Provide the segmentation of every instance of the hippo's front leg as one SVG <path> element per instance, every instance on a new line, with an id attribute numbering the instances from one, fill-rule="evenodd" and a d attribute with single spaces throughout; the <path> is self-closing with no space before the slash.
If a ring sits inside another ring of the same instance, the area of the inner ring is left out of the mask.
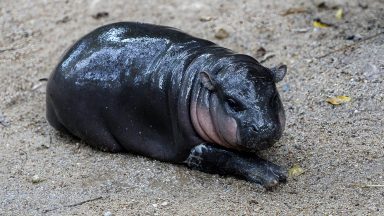
<path id="1" fill-rule="evenodd" d="M 287 177 L 285 171 L 280 167 L 268 161 L 262 159 L 254 155 L 255 156 L 244 155 L 240 153 L 227 150 L 207 144 L 200 144 L 192 149 L 189 156 L 185 162 L 190 168 L 197 169 L 204 172 L 210 173 L 214 173 L 222 175 L 231 175 L 239 177 L 251 182 L 257 183 L 262 185 L 267 189 L 271 188 L 281 182 L 285 182 Z"/>

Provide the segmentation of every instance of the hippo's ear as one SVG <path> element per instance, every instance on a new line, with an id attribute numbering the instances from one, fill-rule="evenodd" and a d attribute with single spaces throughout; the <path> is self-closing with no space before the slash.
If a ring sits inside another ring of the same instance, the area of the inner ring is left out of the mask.
<path id="1" fill-rule="evenodd" d="M 276 83 L 281 81 L 285 77 L 287 70 L 287 66 L 283 64 L 281 64 L 279 65 L 274 67 L 270 69 L 272 72 L 274 82 L 276 82 Z"/>
<path id="2" fill-rule="evenodd" d="M 199 74 L 200 80 L 203 86 L 209 90 L 211 91 L 215 90 L 215 84 L 210 74 L 206 72 L 200 72 Z"/>

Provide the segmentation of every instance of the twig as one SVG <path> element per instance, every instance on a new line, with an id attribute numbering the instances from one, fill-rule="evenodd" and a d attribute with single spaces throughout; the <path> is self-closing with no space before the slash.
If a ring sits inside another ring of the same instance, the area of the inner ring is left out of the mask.
<path id="1" fill-rule="evenodd" d="M 2 49 L 1 48 L 0 53 L 8 51 L 12 51 L 16 49 L 17 48 L 10 48 L 6 49 Z"/>
<path id="2" fill-rule="evenodd" d="M 73 207 L 85 204 L 86 203 L 94 201 L 101 199 L 103 199 L 103 197 L 101 196 L 99 197 L 98 197 L 91 199 L 85 200 L 77 203 L 61 206 L 63 207 L 57 207 L 49 209 L 44 210 L 41 212 L 45 213 L 56 210 L 62 208 Z"/>
<path id="3" fill-rule="evenodd" d="M 356 183 L 351 185 L 352 187 L 367 188 L 373 188 L 384 187 L 384 185 L 382 184 L 362 184 Z"/>
<path id="4" fill-rule="evenodd" d="M 272 58 L 276 55 L 273 53 L 269 53 L 265 55 L 261 61 L 260 59 L 260 63 L 264 63 L 265 62 L 271 58 Z"/>
<path id="5" fill-rule="evenodd" d="M 101 197 L 99 197 L 92 199 L 87 200 L 77 203 L 65 206 L 63 207 L 73 207 L 77 206 L 90 202 L 98 200 L 104 198 L 100 196 Z"/>
<path id="6" fill-rule="evenodd" d="M 48 78 L 42 78 L 38 80 L 39 82 L 39 83 L 35 85 L 30 89 L 33 91 L 37 90 L 38 89 L 44 85 L 44 83 L 42 83 L 48 81 Z"/>
<path id="7" fill-rule="evenodd" d="M 379 36 L 383 34 L 384 34 L 384 32 L 379 32 L 381 33 L 378 33 L 374 35 L 364 38 L 352 44 L 344 46 L 338 49 L 332 51 L 320 56 L 314 58 L 319 59 L 320 59 L 328 56 L 335 53 L 342 51 L 348 50 L 348 49 L 356 46 L 363 42 L 370 40 Z"/>
<path id="8" fill-rule="evenodd" d="M 370 185 L 366 184 L 368 185 L 361 185 L 362 188 L 366 188 L 375 187 L 384 187 L 384 185 Z"/>
<path id="9" fill-rule="evenodd" d="M 40 78 L 38 81 L 42 82 L 43 81 L 48 81 L 48 78 Z"/>

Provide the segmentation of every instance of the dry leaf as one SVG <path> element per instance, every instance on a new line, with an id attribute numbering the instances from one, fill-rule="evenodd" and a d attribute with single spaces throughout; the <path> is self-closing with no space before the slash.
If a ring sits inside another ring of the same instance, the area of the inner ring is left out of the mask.
<path id="1" fill-rule="evenodd" d="M 325 101 L 333 105 L 339 105 L 350 101 L 352 99 L 348 96 L 338 96 L 330 98 L 329 98 Z"/>
<path id="2" fill-rule="evenodd" d="M 332 26 L 332 24 L 325 23 L 323 22 L 319 19 L 315 19 L 313 22 L 313 26 L 316 28 L 327 28 Z"/>
<path id="3" fill-rule="evenodd" d="M 336 12 L 335 16 L 336 16 L 337 19 L 342 19 L 344 15 L 343 9 L 341 8 L 339 8 Z"/>
<path id="4" fill-rule="evenodd" d="M 281 12 L 280 15 L 282 16 L 286 16 L 291 14 L 304 13 L 308 12 L 306 8 L 298 7 L 300 8 L 290 8 L 285 11 Z"/>
<path id="5" fill-rule="evenodd" d="M 290 177 L 295 177 L 300 175 L 304 173 L 304 171 L 298 164 L 294 164 L 288 171 L 289 178 Z"/>

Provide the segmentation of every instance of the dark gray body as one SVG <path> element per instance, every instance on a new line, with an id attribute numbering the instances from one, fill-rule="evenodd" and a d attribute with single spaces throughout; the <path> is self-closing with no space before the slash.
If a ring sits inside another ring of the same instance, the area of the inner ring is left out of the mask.
<path id="1" fill-rule="evenodd" d="M 186 162 L 190 167 L 209 172 L 232 174 L 266 185 L 272 182 L 265 183 L 261 180 L 248 179 L 244 174 L 233 172 L 239 164 L 243 164 L 241 169 L 254 168 L 251 162 L 246 165 L 242 163 L 235 165 L 221 164 L 209 155 L 224 151 L 230 155 L 231 160 L 240 161 L 249 157 L 222 147 L 208 143 L 198 135 L 191 122 L 190 106 L 193 94 L 200 91 L 204 88 L 199 80 L 199 72 L 208 71 L 213 75 L 219 74 L 229 65 L 246 65 L 268 79 L 273 79 L 258 62 L 249 56 L 236 54 L 211 42 L 196 38 L 171 28 L 153 25 L 152 24 L 128 23 L 117 23 L 101 27 L 80 39 L 64 56 L 49 79 L 47 89 L 47 118 L 51 125 L 60 130 L 66 131 L 84 140 L 93 146 L 103 150 L 113 152 L 128 151 L 151 157 L 163 161 L 178 163 Z M 264 161 L 267 165 L 261 167 L 266 174 L 271 166 L 282 174 L 271 180 L 275 184 L 285 178 L 282 170 L 276 166 Z M 202 153 L 206 151 L 208 164 L 203 166 L 204 161 L 196 162 L 194 155 L 199 154 L 199 158 L 203 159 Z M 273 128 L 277 134 L 273 140 L 281 136 L 282 130 Z M 254 156 L 255 163 L 260 163 L 261 159 Z M 220 172 L 214 170 L 224 170 Z"/>
<path id="2" fill-rule="evenodd" d="M 188 106 L 194 77 L 201 64 L 196 58 L 202 46 L 214 45 L 208 41 L 198 40 L 192 41 L 192 37 L 171 29 L 161 28 L 154 28 L 150 25 L 146 25 L 130 23 L 119 23 L 112 26 L 102 27 L 87 35 L 75 44 L 67 53 L 49 79 L 47 100 L 48 118 L 54 125 L 62 126 L 71 133 L 83 139 L 87 140 L 90 144 L 102 149 L 115 152 L 124 150 L 150 156 L 159 160 L 181 162 L 188 156 L 190 149 L 202 142 L 194 133 L 189 120 Z M 189 65 L 194 59 L 196 61 L 193 66 Z M 57 123 L 52 116 L 57 116 Z"/>

